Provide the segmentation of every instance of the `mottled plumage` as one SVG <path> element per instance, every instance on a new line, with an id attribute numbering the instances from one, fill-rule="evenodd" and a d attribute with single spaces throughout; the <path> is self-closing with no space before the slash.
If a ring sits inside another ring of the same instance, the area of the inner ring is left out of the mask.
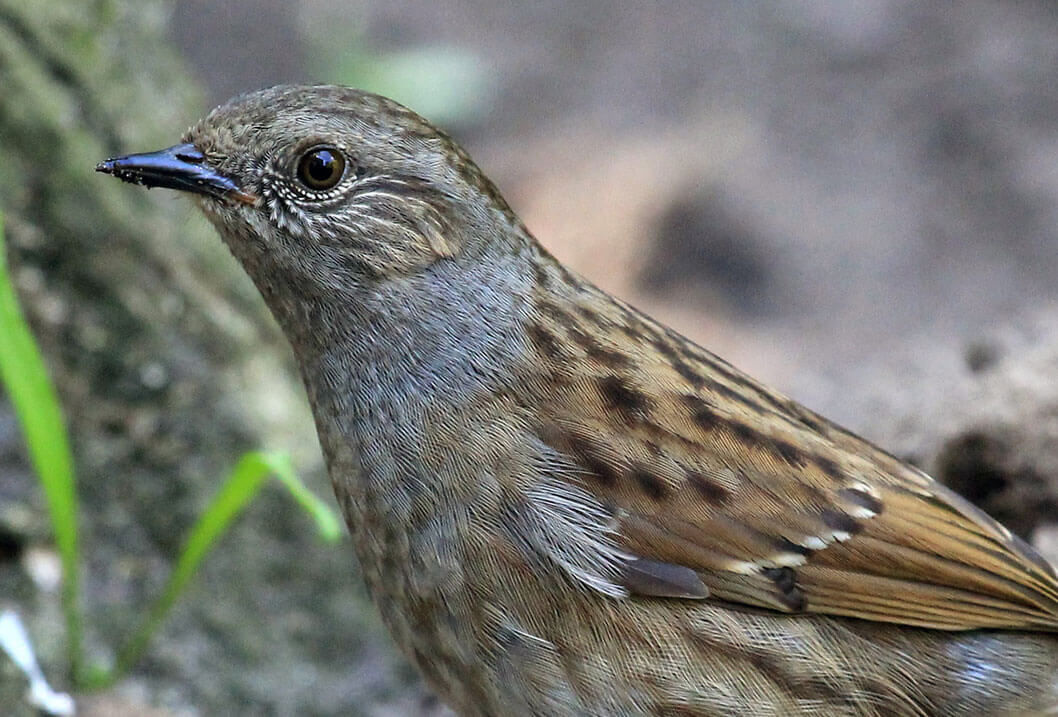
<path id="1" fill-rule="evenodd" d="M 346 516 L 368 587 L 397 642 L 446 701 L 466 715 L 957 715 L 1058 713 L 1058 579 L 1053 568 L 1009 531 L 923 473 L 760 384 L 693 343 L 572 274 L 542 249 L 463 150 L 415 114 L 381 97 L 337 87 L 279 87 L 233 100 L 190 129 L 182 145 L 161 153 L 110 160 L 100 168 L 131 181 L 190 190 L 259 288 L 295 350 L 339 502 Z"/>

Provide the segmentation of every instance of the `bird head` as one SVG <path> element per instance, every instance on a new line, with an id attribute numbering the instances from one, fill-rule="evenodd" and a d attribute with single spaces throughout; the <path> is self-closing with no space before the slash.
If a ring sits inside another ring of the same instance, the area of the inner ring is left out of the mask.
<path id="1" fill-rule="evenodd" d="M 363 91 L 333 86 L 280 86 L 238 97 L 219 107 L 188 130 L 179 144 L 160 151 L 113 158 L 100 163 L 96 170 L 149 187 L 167 187 L 191 193 L 254 279 L 298 281 L 303 287 L 342 290 L 421 271 L 440 260 L 454 258 L 492 239 L 502 225 L 521 226 L 495 188 L 455 142 L 414 112 L 386 98 Z"/>

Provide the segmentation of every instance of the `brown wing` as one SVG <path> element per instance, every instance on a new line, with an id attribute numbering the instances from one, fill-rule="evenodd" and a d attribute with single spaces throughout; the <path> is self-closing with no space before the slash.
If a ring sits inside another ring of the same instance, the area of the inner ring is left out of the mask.
<path id="1" fill-rule="evenodd" d="M 689 341 L 583 284 L 572 301 L 539 300 L 540 314 L 529 333 L 549 371 L 545 382 L 531 376 L 528 384 L 549 387 L 537 396 L 538 436 L 575 466 L 572 479 L 615 511 L 624 548 L 641 560 L 626 582 L 634 593 L 696 596 L 679 567 L 694 569 L 715 598 L 789 612 L 816 612 L 949 630 L 991 627 L 1058 630 L 1058 580 L 1052 567 L 1000 524 L 924 474 L 757 383 Z"/>

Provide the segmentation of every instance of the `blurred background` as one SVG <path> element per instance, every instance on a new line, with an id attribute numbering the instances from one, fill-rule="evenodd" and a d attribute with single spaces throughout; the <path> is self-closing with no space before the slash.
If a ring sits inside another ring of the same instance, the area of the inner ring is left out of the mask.
<path id="1" fill-rule="evenodd" d="M 933 472 L 1054 557 L 1058 554 L 1058 84 L 1058 6 L 1049 1 L 811 0 L 802 3 L 554 1 L 497 3 L 475 0 L 260 1 L 0 0 L 0 195 L 14 280 L 62 399 L 79 469 L 88 651 L 103 661 L 165 578 L 188 527 L 239 453 L 258 446 L 288 450 L 313 490 L 331 500 L 305 402 L 285 345 L 246 278 L 190 204 L 171 193 L 138 191 L 91 172 L 104 157 L 167 146 L 210 107 L 232 95 L 282 82 L 336 82 L 386 93 L 430 117 L 464 144 L 539 239 L 561 259 L 609 291 L 647 310 L 759 378 Z M 77 694 L 86 714 L 416 715 L 442 713 L 389 641 L 363 591 L 350 545 L 320 545 L 304 516 L 276 491 L 266 489 L 220 545 L 132 675 L 104 693 Z M 17 421 L 0 393 L 0 607 L 16 607 L 28 622 L 49 679 L 66 688 L 49 531 L 39 488 L 27 464 Z M 20 709 L 21 677 L 0 663 L 0 711 Z"/>

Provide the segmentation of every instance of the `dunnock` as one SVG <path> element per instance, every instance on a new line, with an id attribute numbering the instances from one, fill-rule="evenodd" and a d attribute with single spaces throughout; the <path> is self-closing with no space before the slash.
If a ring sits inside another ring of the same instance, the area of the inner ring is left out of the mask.
<path id="1" fill-rule="evenodd" d="M 495 188 L 457 144 L 416 114 L 380 96 L 341 87 L 286 87 L 245 95 L 213 111 L 170 150 L 107 160 L 98 169 L 128 181 L 189 191 L 250 275 L 294 347 L 337 497 L 349 525 L 367 585 L 396 641 L 448 704 L 466 715 L 976 715 L 1054 713 L 1058 708 L 1058 582 L 1054 569 L 1008 530 L 921 472 L 749 378 L 733 367 L 563 267 L 535 241 Z"/>

